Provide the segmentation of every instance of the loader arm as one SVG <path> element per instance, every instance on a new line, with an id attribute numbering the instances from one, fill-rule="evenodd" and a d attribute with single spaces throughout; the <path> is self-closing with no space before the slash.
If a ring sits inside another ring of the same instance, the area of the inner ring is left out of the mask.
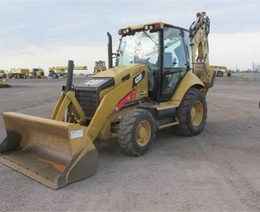
<path id="1" fill-rule="evenodd" d="M 68 91 L 70 92 L 62 92 L 60 96 L 52 114 L 51 119 L 59 121 L 63 121 L 67 119 L 64 118 L 66 117 L 67 109 L 68 108 L 70 107 L 71 112 L 74 116 L 73 118 L 79 123 L 82 125 L 84 125 L 86 117 L 84 112 L 78 102 L 75 97 L 75 93 L 72 91 Z"/>

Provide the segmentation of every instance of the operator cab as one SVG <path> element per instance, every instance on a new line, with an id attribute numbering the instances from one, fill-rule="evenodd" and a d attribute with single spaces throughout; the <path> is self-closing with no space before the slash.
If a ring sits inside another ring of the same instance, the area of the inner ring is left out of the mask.
<path id="1" fill-rule="evenodd" d="M 149 71 L 148 75 L 149 81 L 148 85 L 149 95 L 152 101 L 161 102 L 170 100 L 184 75 L 191 67 L 191 53 L 189 49 L 190 42 L 189 37 L 189 31 L 185 29 L 166 24 L 161 22 L 159 23 L 155 23 L 127 28 L 119 30 L 119 34 L 121 37 L 116 60 L 116 65 L 120 66 L 123 65 L 128 65 L 134 63 L 147 64 Z"/>

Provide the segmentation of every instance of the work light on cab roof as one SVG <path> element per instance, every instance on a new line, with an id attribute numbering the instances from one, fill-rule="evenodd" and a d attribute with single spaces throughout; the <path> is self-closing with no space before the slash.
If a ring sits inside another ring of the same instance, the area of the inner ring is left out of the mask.
<path id="1" fill-rule="evenodd" d="M 144 28 L 144 30 L 159 30 L 161 28 L 161 24 L 159 23 L 155 23 L 150 25 L 145 25 Z"/>
<path id="2" fill-rule="evenodd" d="M 143 30 L 145 31 L 149 30 L 153 30 L 155 31 L 161 29 L 163 26 L 164 25 L 160 22 L 156 23 L 154 23 L 143 25 L 136 26 L 122 29 L 118 30 L 118 34 L 120 35 L 124 35 L 131 34 L 131 32 L 139 31 Z"/>

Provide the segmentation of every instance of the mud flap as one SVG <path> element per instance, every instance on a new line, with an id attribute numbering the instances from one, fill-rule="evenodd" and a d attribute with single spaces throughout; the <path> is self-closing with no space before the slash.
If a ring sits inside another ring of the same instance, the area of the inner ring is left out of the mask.
<path id="1" fill-rule="evenodd" d="M 87 128 L 78 124 L 75 124 L 37 117 L 11 112 L 4 112 L 3 115 L 7 136 L 0 145 L 0 162 L 36 180 L 54 189 L 57 189 L 65 186 L 70 183 L 89 177 L 95 174 L 97 168 L 98 156 L 97 151 L 92 141 L 87 135 Z"/>

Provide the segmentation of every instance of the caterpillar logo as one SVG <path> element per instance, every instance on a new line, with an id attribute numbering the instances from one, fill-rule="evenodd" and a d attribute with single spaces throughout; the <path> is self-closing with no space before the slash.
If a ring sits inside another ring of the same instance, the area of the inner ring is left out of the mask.
<path id="1" fill-rule="evenodd" d="M 133 87 L 135 87 L 145 76 L 145 71 L 143 71 L 140 73 L 135 77 L 134 76 L 133 83 Z"/>

